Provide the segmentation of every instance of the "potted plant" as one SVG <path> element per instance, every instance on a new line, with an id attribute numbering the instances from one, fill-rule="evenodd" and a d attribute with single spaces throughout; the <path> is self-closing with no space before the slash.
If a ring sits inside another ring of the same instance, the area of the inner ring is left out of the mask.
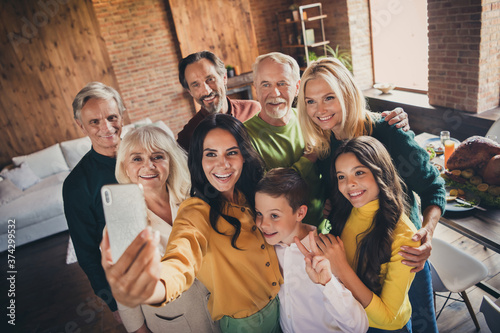
<path id="1" fill-rule="evenodd" d="M 329 54 L 329 56 L 338 59 L 351 73 L 353 72 L 352 59 L 350 53 L 346 51 L 343 51 L 339 50 L 339 45 L 337 45 L 335 50 L 331 47 L 328 45 L 326 45 L 326 49 Z"/>
<path id="2" fill-rule="evenodd" d="M 327 56 L 322 56 L 318 57 L 314 51 L 308 51 L 309 61 L 314 61 L 322 58 L 329 57 L 338 59 L 351 73 L 353 73 L 352 60 L 350 53 L 346 51 L 343 51 L 339 50 L 339 45 L 336 46 L 336 49 L 334 49 L 328 45 L 326 45 L 326 50 L 328 54 Z M 304 56 L 304 61 L 307 62 L 307 58 L 308 57 Z"/>
<path id="3" fill-rule="evenodd" d="M 230 65 L 226 65 L 225 68 L 226 66 L 227 74 L 228 78 L 234 77 L 235 76 L 234 67 Z"/>
<path id="4" fill-rule="evenodd" d="M 299 21 L 299 6 L 296 4 L 291 4 L 293 5 L 289 6 L 289 10 L 293 11 L 292 12 L 292 16 L 294 21 Z"/>

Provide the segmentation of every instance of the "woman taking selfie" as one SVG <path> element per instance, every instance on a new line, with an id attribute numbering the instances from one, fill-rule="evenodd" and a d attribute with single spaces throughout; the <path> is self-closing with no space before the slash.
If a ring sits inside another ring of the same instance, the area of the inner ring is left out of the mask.
<path id="1" fill-rule="evenodd" d="M 254 222 L 253 196 L 255 187 L 263 172 L 262 160 L 252 147 L 248 135 L 240 121 L 228 115 L 214 113 L 199 124 L 192 138 L 189 154 L 188 165 L 191 176 L 191 197 L 182 203 L 177 214 L 167 248 L 160 264 L 156 261 L 154 247 L 158 239 L 147 228 L 135 239 L 117 263 L 112 265 L 109 254 L 109 241 L 106 234 L 102 243 L 103 255 L 102 263 L 114 295 L 118 301 L 129 306 L 141 304 L 153 304 L 161 306 L 178 298 L 198 278 L 211 293 L 208 303 L 208 308 L 214 321 L 219 320 L 221 332 L 279 332 L 279 302 L 276 296 L 283 281 L 274 248 L 267 244 Z"/>

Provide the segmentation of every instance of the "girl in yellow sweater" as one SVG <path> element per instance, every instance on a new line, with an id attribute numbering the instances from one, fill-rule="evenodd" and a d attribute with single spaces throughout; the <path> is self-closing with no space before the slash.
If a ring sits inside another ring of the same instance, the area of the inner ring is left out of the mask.
<path id="1" fill-rule="evenodd" d="M 332 199 L 334 209 L 330 216 L 332 224 L 332 235 L 321 235 L 311 253 L 303 252 L 306 256 L 306 265 L 314 267 L 323 255 L 330 262 L 334 273 L 364 307 L 369 320 L 370 332 L 384 332 L 388 331 L 411 332 L 411 306 L 407 295 L 415 274 L 409 271 L 413 268 L 400 263 L 403 259 L 399 252 L 401 245 L 416 246 L 421 244 L 410 240 L 417 230 L 405 214 L 405 201 L 402 182 L 393 165 L 390 155 L 382 144 L 373 137 L 362 136 L 345 142 L 338 148 L 331 171 L 334 184 Z"/>

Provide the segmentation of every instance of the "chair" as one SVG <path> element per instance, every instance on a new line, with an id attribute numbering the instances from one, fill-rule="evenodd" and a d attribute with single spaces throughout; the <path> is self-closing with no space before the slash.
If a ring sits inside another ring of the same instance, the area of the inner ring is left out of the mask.
<path id="1" fill-rule="evenodd" d="M 430 258 L 433 290 L 434 290 L 434 296 L 446 297 L 446 301 L 437 315 L 437 319 L 450 299 L 465 302 L 477 330 L 481 329 L 480 327 L 465 290 L 471 287 L 486 278 L 488 274 L 488 270 L 483 263 L 459 249 L 438 238 L 433 238 L 432 243 L 432 250 Z M 458 293 L 463 300 L 451 298 L 451 293 Z M 448 296 L 437 295 L 436 292 L 449 292 Z"/>
<path id="2" fill-rule="evenodd" d="M 484 136 L 497 136 L 498 139 L 500 139 L 500 118 L 496 120 L 489 129 L 486 135 Z"/>
<path id="3" fill-rule="evenodd" d="M 500 299 L 497 299 L 494 303 L 488 296 L 483 296 L 482 302 L 480 308 L 480 312 L 482 312 L 485 318 L 488 328 L 493 332 L 500 332 Z"/>

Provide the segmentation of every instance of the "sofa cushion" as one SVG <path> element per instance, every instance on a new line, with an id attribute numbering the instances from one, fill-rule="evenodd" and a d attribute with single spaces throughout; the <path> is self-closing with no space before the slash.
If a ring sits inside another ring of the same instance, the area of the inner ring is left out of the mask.
<path id="1" fill-rule="evenodd" d="M 62 183 L 44 188 L 43 190 L 26 193 L 23 196 L 4 205 L 0 206 L 0 215 L 4 218 L 0 220 L 0 230 L 7 230 L 6 224 L 8 219 L 16 219 L 16 231 L 23 228 L 51 219 L 60 215 L 64 214 L 62 195 Z"/>
<path id="2" fill-rule="evenodd" d="M 0 182 L 0 205 L 6 204 L 7 203 L 23 195 L 23 192 L 16 186 L 12 183 L 10 179 L 5 179 L 1 181 Z"/>
<path id="3" fill-rule="evenodd" d="M 74 168 L 85 154 L 91 149 L 91 141 L 89 137 L 85 137 L 77 139 L 66 141 L 60 143 L 61 150 L 70 169 Z"/>
<path id="4" fill-rule="evenodd" d="M 62 153 L 59 143 L 57 143 L 47 148 L 31 154 L 12 158 L 13 162 L 18 167 L 21 163 L 26 162 L 36 175 L 40 178 L 44 178 L 53 174 L 60 173 L 58 172 L 69 170 L 68 165 Z"/>
<path id="5" fill-rule="evenodd" d="M 43 190 L 46 188 L 51 187 L 57 185 L 62 186 L 63 183 L 66 177 L 69 175 L 70 171 L 64 171 L 57 174 L 52 175 L 41 180 L 36 184 L 27 189 L 22 193 L 25 195 L 29 193 Z"/>
<path id="6" fill-rule="evenodd" d="M 32 186 L 40 181 L 40 178 L 31 170 L 30 166 L 26 163 L 22 163 L 19 167 L 11 169 L 10 170 L 6 169 L 2 170 L 1 176 L 9 180 L 21 190 L 24 190 Z"/>

